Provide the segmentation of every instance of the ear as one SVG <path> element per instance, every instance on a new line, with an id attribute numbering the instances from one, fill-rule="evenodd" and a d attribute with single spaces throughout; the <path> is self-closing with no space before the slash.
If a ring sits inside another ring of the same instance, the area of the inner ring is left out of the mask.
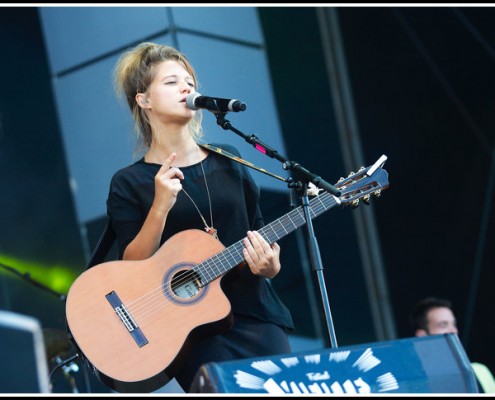
<path id="1" fill-rule="evenodd" d="M 143 93 L 137 93 L 135 97 L 137 104 L 142 108 L 149 108 L 149 103 L 145 94 Z"/>
<path id="2" fill-rule="evenodd" d="M 427 334 L 426 330 L 422 329 L 417 329 L 415 332 L 415 336 L 418 337 L 428 336 L 428 332 Z"/>

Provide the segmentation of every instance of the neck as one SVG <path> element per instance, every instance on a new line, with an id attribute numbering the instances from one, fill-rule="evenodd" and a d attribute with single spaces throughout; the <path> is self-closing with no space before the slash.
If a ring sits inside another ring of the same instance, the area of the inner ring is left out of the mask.
<path id="1" fill-rule="evenodd" d="M 173 166 L 178 167 L 188 166 L 202 161 L 208 153 L 196 143 L 192 137 L 188 134 L 188 138 L 176 140 L 178 137 L 166 138 L 161 138 L 159 143 L 154 140 L 145 155 L 145 161 L 152 163 L 163 164 L 168 157 L 174 152 L 175 152 L 177 156 Z"/>

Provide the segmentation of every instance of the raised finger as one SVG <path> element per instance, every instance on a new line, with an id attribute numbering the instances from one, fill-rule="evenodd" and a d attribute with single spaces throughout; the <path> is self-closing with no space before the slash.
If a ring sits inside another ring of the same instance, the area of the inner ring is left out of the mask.
<path id="1" fill-rule="evenodd" d="M 164 162 L 158 172 L 158 174 L 162 174 L 168 171 L 175 160 L 177 156 L 175 152 L 173 152 Z"/>

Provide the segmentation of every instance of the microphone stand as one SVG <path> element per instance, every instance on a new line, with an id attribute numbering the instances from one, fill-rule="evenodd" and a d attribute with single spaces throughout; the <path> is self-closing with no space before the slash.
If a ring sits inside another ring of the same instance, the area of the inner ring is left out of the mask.
<path id="1" fill-rule="evenodd" d="M 217 124 L 225 130 L 230 130 L 237 134 L 263 154 L 281 161 L 283 169 L 292 171 L 293 176 L 287 179 L 289 189 L 295 189 L 300 196 L 306 222 L 309 244 L 310 259 L 318 281 L 327 330 L 328 336 L 328 341 L 333 349 L 338 347 L 334 329 L 332 317 L 324 279 L 322 261 L 309 210 L 309 204 L 307 191 L 309 182 L 335 196 L 340 197 L 340 191 L 317 175 L 312 173 L 297 163 L 289 160 L 282 156 L 275 150 L 264 143 L 255 135 L 247 135 L 237 129 L 225 118 L 226 112 L 213 112 L 217 120 Z"/>

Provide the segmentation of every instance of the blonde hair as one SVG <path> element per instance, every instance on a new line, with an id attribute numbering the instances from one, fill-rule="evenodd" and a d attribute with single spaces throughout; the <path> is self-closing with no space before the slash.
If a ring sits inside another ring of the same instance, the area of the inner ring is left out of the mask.
<path id="1" fill-rule="evenodd" d="M 132 114 L 134 122 L 134 128 L 137 135 L 138 143 L 138 147 L 143 146 L 148 149 L 152 143 L 153 135 L 152 130 L 146 112 L 137 103 L 135 97 L 137 93 L 146 93 L 156 74 L 156 66 L 163 61 L 172 60 L 179 62 L 192 77 L 196 88 L 199 87 L 194 69 L 184 54 L 172 47 L 144 41 L 121 55 L 114 69 L 114 85 L 117 96 L 120 97 L 124 95 Z M 197 141 L 201 138 L 203 134 L 201 122 L 202 116 L 201 112 L 196 112 L 194 117 L 189 124 L 189 130 L 194 139 Z"/>

